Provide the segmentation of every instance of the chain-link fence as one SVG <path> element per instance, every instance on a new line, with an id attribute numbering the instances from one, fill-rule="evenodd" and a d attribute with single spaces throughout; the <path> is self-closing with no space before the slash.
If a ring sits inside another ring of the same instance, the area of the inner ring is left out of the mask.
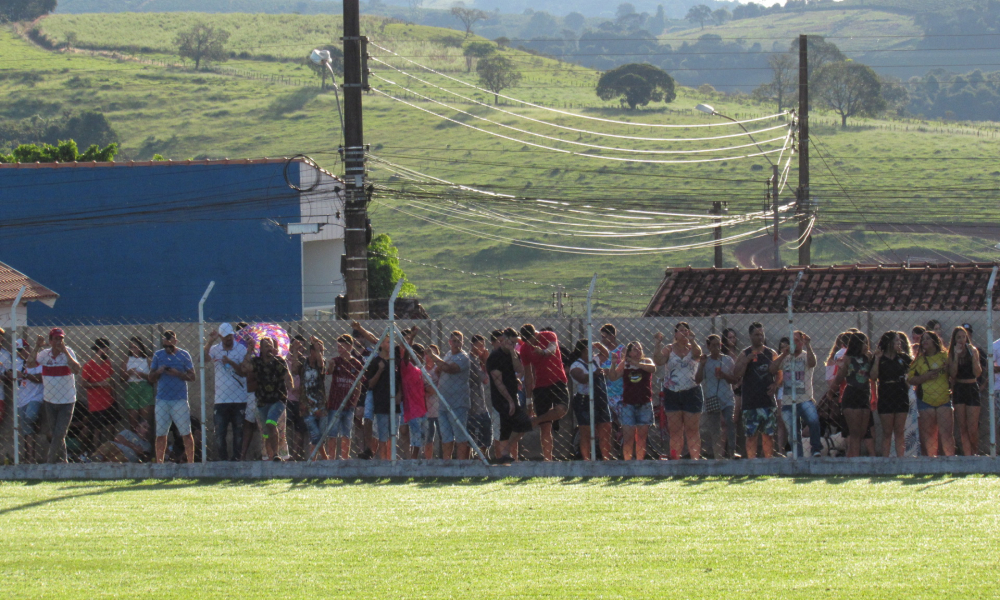
<path id="1" fill-rule="evenodd" d="M 9 328 L 0 357 L 7 377 L 0 427 L 0 452 L 6 463 L 254 460 L 476 458 L 497 462 L 540 460 L 729 458 L 759 455 L 800 456 L 982 454 L 995 451 L 996 403 L 989 402 L 992 348 L 991 313 L 983 312 L 879 312 L 719 315 L 712 317 L 465 317 L 394 321 L 322 321 L 272 322 L 259 318 L 227 323 L 81 323 Z M 900 332 L 909 339 L 917 326 L 939 331 L 943 351 L 924 339 L 922 353 L 904 360 L 906 346 L 885 332 Z M 944 404 L 935 380 L 927 377 L 915 387 L 913 377 L 944 373 Z M 289 376 L 268 358 L 271 344 L 286 360 Z M 966 349 L 957 326 L 968 332 L 977 350 Z M 862 333 L 877 358 L 856 346 Z M 782 337 L 798 340 L 786 357 Z M 875 384 L 868 384 L 875 362 L 881 364 Z"/>

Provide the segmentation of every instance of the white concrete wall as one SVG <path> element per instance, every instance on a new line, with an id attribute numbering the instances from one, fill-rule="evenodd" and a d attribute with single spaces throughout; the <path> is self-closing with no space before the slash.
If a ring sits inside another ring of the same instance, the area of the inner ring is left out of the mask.
<path id="1" fill-rule="evenodd" d="M 337 239 L 307 242 L 303 243 L 303 306 L 307 318 L 312 318 L 316 309 L 332 311 L 336 296 L 346 292 L 346 286 L 340 270 L 340 257 L 345 251 L 343 238 Z"/>
<path id="2" fill-rule="evenodd" d="M 9 332 L 11 329 L 11 310 L 13 302 L 7 302 L 5 303 L 0 303 L 0 327 Z M 18 325 L 23 328 L 27 322 L 27 306 L 23 304 L 18 307 L 17 314 Z"/>

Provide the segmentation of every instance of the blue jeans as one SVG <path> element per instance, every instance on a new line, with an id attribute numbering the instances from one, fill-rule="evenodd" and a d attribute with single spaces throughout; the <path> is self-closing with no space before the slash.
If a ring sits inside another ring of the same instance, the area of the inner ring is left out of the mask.
<path id="1" fill-rule="evenodd" d="M 822 450 L 820 431 L 820 424 L 817 409 L 815 404 L 812 400 L 797 404 L 797 415 L 800 428 L 803 419 L 809 427 L 811 452 L 814 454 Z M 789 436 L 789 442 L 793 437 L 792 406 L 782 406 L 782 417 Z M 801 438 L 796 442 L 796 450 L 799 456 L 804 456 L 802 449 Z"/>
<path id="2" fill-rule="evenodd" d="M 221 461 L 234 460 L 238 459 L 242 450 L 243 428 L 244 415 L 246 408 L 246 403 L 217 403 L 214 407 L 214 425 L 217 459 Z M 227 452 L 227 429 L 232 426 L 232 453 Z"/>

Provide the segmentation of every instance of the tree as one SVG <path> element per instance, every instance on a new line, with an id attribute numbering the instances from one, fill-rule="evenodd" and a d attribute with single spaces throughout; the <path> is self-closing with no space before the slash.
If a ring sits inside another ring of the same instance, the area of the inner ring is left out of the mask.
<path id="1" fill-rule="evenodd" d="M 795 97 L 798 90 L 798 67 L 796 58 L 789 54 L 772 55 L 768 60 L 772 72 L 772 81 L 763 84 L 754 90 L 753 95 L 759 101 L 774 101 L 777 105 L 777 109 L 780 113 L 784 108 L 793 106 L 796 102 Z"/>
<path id="2" fill-rule="evenodd" d="M 472 29 L 475 23 L 482 20 L 486 20 L 491 16 L 482 10 L 474 9 L 470 9 L 459 6 L 456 6 L 451 9 L 450 13 L 462 22 L 465 28 L 466 39 L 473 33 Z"/>
<path id="3" fill-rule="evenodd" d="M 392 244 L 390 236 L 383 233 L 374 237 L 368 247 L 368 292 L 370 298 L 389 298 L 397 282 L 406 277 L 399 264 L 398 249 Z M 413 297 L 416 293 L 416 287 L 409 283 L 404 283 L 400 291 L 400 297 Z"/>
<path id="4" fill-rule="evenodd" d="M 633 4 L 626 2 L 618 5 L 616 12 L 616 19 L 620 20 L 629 16 L 637 12 Z"/>
<path id="5" fill-rule="evenodd" d="M 605 72 L 599 79 L 596 90 L 597 95 L 603 100 L 618 98 L 621 104 L 626 105 L 633 110 L 638 106 L 645 106 L 652 101 L 662 101 L 668 103 L 676 98 L 673 78 L 663 70 L 650 64 L 640 63 L 630 63 Z"/>
<path id="6" fill-rule="evenodd" d="M 175 43 L 178 47 L 178 54 L 182 57 L 195 61 L 195 70 L 199 70 L 202 61 L 209 62 L 223 62 L 227 60 L 228 56 L 225 50 L 225 45 L 231 34 L 227 31 L 201 23 L 195 25 L 189 30 L 180 32 L 175 39 Z"/>
<path id="7" fill-rule="evenodd" d="M 816 93 L 822 103 L 841 116 L 843 129 L 847 127 L 847 119 L 856 116 L 876 116 L 886 109 L 887 104 L 881 93 L 881 83 L 877 74 L 868 66 L 852 61 L 837 61 L 825 65 L 816 72 Z"/>
<path id="8" fill-rule="evenodd" d="M 812 85 L 813 81 L 813 74 L 817 72 L 825 65 L 832 62 L 845 61 L 846 57 L 833 42 L 828 42 L 821 36 L 809 35 L 807 41 L 808 63 L 808 80 Z M 791 42 L 790 51 L 793 55 L 798 56 L 799 50 L 799 40 Z"/>
<path id="9" fill-rule="evenodd" d="M 711 16 L 714 23 L 719 26 L 723 25 L 727 22 L 732 19 L 732 15 L 726 8 L 720 8 L 712 12 Z"/>
<path id="10" fill-rule="evenodd" d="M 3 0 L 0 4 L 0 23 L 18 21 L 27 21 L 34 20 L 55 10 L 57 5 L 57 0 Z"/>
<path id="11" fill-rule="evenodd" d="M 690 8 L 685 18 L 687 21 L 700 23 L 701 29 L 704 29 L 704 25 L 712 16 L 712 9 L 705 5 L 697 5 Z"/>
<path id="12" fill-rule="evenodd" d="M 57 145 L 44 144 L 40 147 L 33 144 L 23 144 L 14 149 L 11 154 L 0 154 L 0 163 L 32 163 L 39 162 L 43 163 L 64 162 L 112 162 L 118 150 L 118 145 L 113 143 L 102 149 L 96 144 L 90 146 L 83 154 L 79 153 L 76 142 L 72 140 L 60 141 Z"/>
<path id="13" fill-rule="evenodd" d="M 909 94 L 906 87 L 900 79 L 887 76 L 885 77 L 880 77 L 881 89 L 881 95 L 886 104 L 886 110 L 891 112 L 898 116 L 904 116 L 910 101 Z"/>
<path id="14" fill-rule="evenodd" d="M 580 31 L 584 26 L 586 21 L 584 15 L 578 12 L 571 12 L 564 17 L 563 20 L 565 26 L 575 31 Z"/>
<path id="15" fill-rule="evenodd" d="M 522 75 L 513 62 L 503 55 L 496 54 L 479 60 L 476 68 L 480 84 L 495 94 L 495 104 L 499 104 L 499 95 L 501 91 L 515 86 L 521 81 Z"/>
<path id="16" fill-rule="evenodd" d="M 331 56 L 330 66 L 336 75 L 343 75 L 343 51 L 338 47 L 334 45 L 325 45 L 319 49 L 329 51 Z M 330 72 L 324 64 L 315 64 L 308 56 L 304 60 L 304 64 L 312 70 L 315 75 L 321 77 L 321 89 L 325 89 L 325 79 L 330 76 Z"/>
<path id="17" fill-rule="evenodd" d="M 502 36 L 495 39 L 494 42 L 497 44 L 498 48 L 503 49 L 509 47 L 511 40 L 504 36 Z"/>
<path id="18" fill-rule="evenodd" d="M 463 51 L 467 65 L 467 73 L 471 71 L 475 59 L 481 59 L 496 53 L 496 47 L 493 43 L 485 41 L 472 41 L 464 46 Z"/>

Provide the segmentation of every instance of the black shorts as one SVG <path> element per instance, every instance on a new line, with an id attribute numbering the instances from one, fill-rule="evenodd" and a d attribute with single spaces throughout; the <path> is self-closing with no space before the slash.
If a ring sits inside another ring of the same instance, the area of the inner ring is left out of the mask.
<path id="1" fill-rule="evenodd" d="M 303 418 L 300 415 L 299 406 L 299 402 L 286 402 L 286 426 L 292 426 L 294 431 L 301 434 L 307 433 L 308 431 Z"/>
<path id="2" fill-rule="evenodd" d="M 981 407 L 980 391 L 978 383 L 955 383 L 952 392 L 952 400 L 954 405 L 963 405 L 973 407 Z"/>
<path id="3" fill-rule="evenodd" d="M 533 399 L 534 415 L 541 416 L 558 406 L 569 409 L 569 393 L 567 383 L 562 382 L 558 382 L 549 386 L 533 389 Z M 551 421 L 553 431 L 559 431 L 559 420 Z"/>
<path id="4" fill-rule="evenodd" d="M 680 391 L 663 390 L 663 407 L 666 412 L 674 412 L 701 413 L 704 405 L 702 390 L 700 386 Z"/>
<path id="5" fill-rule="evenodd" d="M 907 393 L 902 393 L 880 394 L 877 406 L 877 412 L 882 415 L 905 413 L 909 413 L 909 401 Z"/>
<path id="6" fill-rule="evenodd" d="M 519 406 L 515 406 L 515 411 L 513 415 L 509 415 L 509 405 L 503 400 L 504 407 L 494 406 L 499 414 L 500 432 L 500 441 L 508 441 L 513 433 L 526 433 L 532 431 L 532 423 L 530 418 L 524 409 Z"/>
<path id="7" fill-rule="evenodd" d="M 107 427 L 116 425 L 120 418 L 116 403 L 109 407 L 99 411 L 88 411 L 87 418 L 87 424 L 93 429 L 98 429 L 102 427 Z"/>
<path id="8" fill-rule="evenodd" d="M 842 408 L 846 410 L 852 409 L 855 410 L 870 410 L 871 394 L 868 387 L 847 387 L 844 391 L 842 399 Z"/>

